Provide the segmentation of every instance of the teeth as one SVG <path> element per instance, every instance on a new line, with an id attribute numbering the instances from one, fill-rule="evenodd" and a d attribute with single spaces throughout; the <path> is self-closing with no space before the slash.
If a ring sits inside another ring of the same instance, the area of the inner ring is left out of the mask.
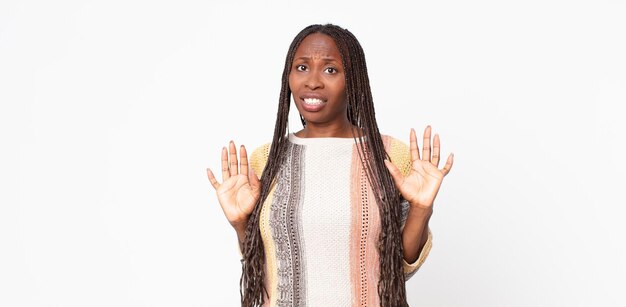
<path id="1" fill-rule="evenodd" d="M 319 105 L 323 103 L 324 102 L 320 99 L 314 98 L 305 98 L 303 99 L 306 104 L 313 105 Z"/>

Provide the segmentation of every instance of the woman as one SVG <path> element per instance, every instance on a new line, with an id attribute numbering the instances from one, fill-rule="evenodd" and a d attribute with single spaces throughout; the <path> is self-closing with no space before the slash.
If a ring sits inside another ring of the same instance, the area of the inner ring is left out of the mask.
<path id="1" fill-rule="evenodd" d="M 288 52 L 283 73 L 276 125 L 272 142 L 255 150 L 248 161 L 246 148 L 241 145 L 238 158 L 234 141 L 222 149 L 222 183 L 218 182 L 211 170 L 206 171 L 227 219 L 236 230 L 242 253 L 241 293 L 243 306 L 267 305 L 272 306 L 349 306 L 407 306 L 405 283 L 425 260 L 431 245 L 432 236 L 428 226 L 434 200 L 444 177 L 453 165 L 453 154 L 449 156 L 444 167 L 439 170 L 440 139 L 435 133 L 431 152 L 431 127 L 425 128 L 421 158 L 414 129 L 410 133 L 410 147 L 392 137 L 380 134 L 376 121 L 363 50 L 354 36 L 347 30 L 334 25 L 311 25 L 302 30 L 294 39 Z M 287 133 L 291 96 L 301 116 L 303 129 L 295 133 Z"/>

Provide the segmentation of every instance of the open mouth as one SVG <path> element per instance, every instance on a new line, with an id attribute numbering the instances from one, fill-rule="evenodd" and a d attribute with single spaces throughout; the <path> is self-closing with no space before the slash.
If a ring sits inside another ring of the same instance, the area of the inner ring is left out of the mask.
<path id="1" fill-rule="evenodd" d="M 308 112 L 316 112 L 322 109 L 326 105 L 327 101 L 321 97 L 301 97 L 301 104 L 303 109 Z"/>
<path id="2" fill-rule="evenodd" d="M 304 103 L 312 106 L 319 105 L 323 104 L 324 103 L 322 99 L 314 98 L 304 98 L 303 101 Z"/>

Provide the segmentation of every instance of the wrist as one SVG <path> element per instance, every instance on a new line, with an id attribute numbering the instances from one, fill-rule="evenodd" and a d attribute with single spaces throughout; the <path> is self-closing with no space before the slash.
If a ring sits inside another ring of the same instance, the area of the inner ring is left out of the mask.
<path id="1" fill-rule="evenodd" d="M 231 225 L 235 230 L 238 233 L 245 232 L 247 228 L 248 220 L 244 220 L 246 221 L 234 222 L 236 223 L 231 223 Z"/>
<path id="2" fill-rule="evenodd" d="M 426 211 L 432 211 L 434 203 L 430 203 L 429 205 L 425 205 L 412 202 L 409 201 L 410 208 L 412 209 Z"/>
<path id="3" fill-rule="evenodd" d="M 423 219 L 427 219 L 427 220 L 432 216 L 433 212 L 433 207 L 431 206 L 426 207 L 420 206 L 416 206 L 410 205 L 408 215 L 421 217 Z"/>

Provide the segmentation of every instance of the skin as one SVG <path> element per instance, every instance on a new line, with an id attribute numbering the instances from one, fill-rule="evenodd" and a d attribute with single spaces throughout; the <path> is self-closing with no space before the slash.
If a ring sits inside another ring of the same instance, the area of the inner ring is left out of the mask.
<path id="1" fill-rule="evenodd" d="M 297 132 L 296 136 L 305 138 L 326 137 L 353 138 L 353 127 L 347 118 L 347 105 L 345 89 L 345 77 L 340 54 L 333 39 L 325 34 L 315 33 L 306 37 L 296 51 L 289 79 L 289 84 L 296 107 L 307 123 L 305 128 Z M 431 143 L 431 127 L 427 126 L 424 131 L 422 152 L 420 156 L 415 130 L 411 129 L 409 138 L 412 166 L 409 174 L 405 178 L 394 164 L 385 159 L 385 163 L 399 192 L 411 204 L 402 237 L 405 262 L 412 263 L 417 259 L 427 240 L 429 219 L 432 215 L 434 201 L 444 178 L 451 170 L 453 163 L 453 154 L 449 155 L 443 168 L 439 170 L 440 154 L 440 139 L 436 133 Z M 224 147 L 221 153 L 222 183 L 218 182 L 211 170 L 207 168 L 207 176 L 216 192 L 218 200 L 227 219 L 237 233 L 241 251 L 245 237 L 245 231 L 248 220 L 260 195 L 260 181 L 249 166 L 246 148 L 241 145 L 238 158 L 235 143 L 231 141 L 228 149 Z M 303 106 L 302 97 L 306 95 L 320 97 L 324 102 L 324 107 L 317 111 L 307 111 Z M 362 130 L 355 126 L 357 134 L 362 135 Z"/>
<path id="2" fill-rule="evenodd" d="M 229 144 L 229 149 L 223 148 L 221 154 L 222 183 L 219 183 L 210 169 L 207 169 L 208 178 L 216 192 L 218 200 L 227 219 L 236 232 L 241 250 L 243 250 L 243 243 L 245 239 L 245 232 L 248 220 L 260 195 L 260 191 L 261 185 L 259 179 L 249 166 L 248 161 L 247 152 L 244 146 L 242 145 L 239 152 L 240 158 L 240 162 L 238 161 L 235 143 L 231 140 Z"/>
<path id="3" fill-rule="evenodd" d="M 443 168 L 439 170 L 440 154 L 440 138 L 436 133 L 431 146 L 431 128 L 429 124 L 425 129 L 423 136 L 423 148 L 421 158 L 419 151 L 415 130 L 411 128 L 410 137 L 410 151 L 412 163 L 410 172 L 405 178 L 397 167 L 389 161 L 385 160 L 386 165 L 391 174 L 395 185 L 402 195 L 410 204 L 407 220 L 403 232 L 403 245 L 404 259 L 409 263 L 415 262 L 427 240 L 428 232 L 428 224 L 433 212 L 434 200 L 444 178 L 452 169 L 454 154 L 449 155 Z"/>
<path id="4" fill-rule="evenodd" d="M 295 105 L 299 112 L 305 119 L 307 123 L 305 128 L 295 133 L 299 137 L 307 138 L 312 137 L 352 137 L 352 126 L 347 117 L 347 104 L 345 88 L 345 76 L 340 53 L 334 40 L 325 34 L 313 33 L 304 39 L 295 53 L 293 63 L 289 77 L 289 85 Z M 312 112 L 305 110 L 303 98 L 308 95 L 320 97 L 324 101 L 322 110 Z"/>

